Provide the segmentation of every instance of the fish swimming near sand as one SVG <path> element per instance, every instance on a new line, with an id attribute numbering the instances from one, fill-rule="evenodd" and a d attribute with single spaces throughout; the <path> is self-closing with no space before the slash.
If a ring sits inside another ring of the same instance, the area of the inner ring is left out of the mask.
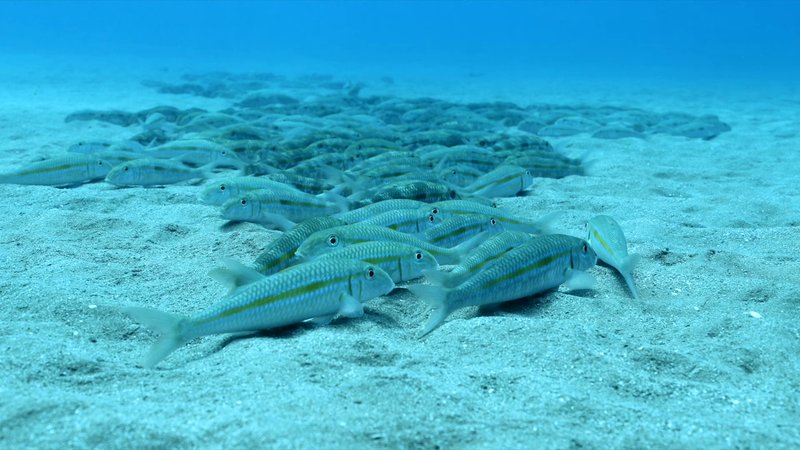
<path id="1" fill-rule="evenodd" d="M 145 158 L 131 161 L 115 166 L 106 176 L 105 181 L 116 186 L 164 186 L 193 180 L 209 178 L 211 174 L 211 168 L 215 166 L 214 163 L 198 168 L 189 167 L 179 161 L 162 159 Z"/>
<path id="2" fill-rule="evenodd" d="M 639 299 L 639 295 L 633 279 L 633 269 L 640 259 L 640 255 L 636 254 L 629 255 L 627 249 L 627 241 L 619 224 L 612 217 L 605 215 L 598 215 L 589 220 L 586 225 L 587 231 L 587 241 L 598 256 L 600 260 L 617 270 L 625 281 L 634 299 Z"/>
<path id="3" fill-rule="evenodd" d="M 68 186 L 80 184 L 104 178 L 112 169 L 110 163 L 92 154 L 75 153 L 32 163 L 14 172 L 0 174 L 0 184 L 40 185 L 49 186 Z"/>
<path id="4" fill-rule="evenodd" d="M 522 298 L 543 292 L 565 283 L 572 289 L 587 289 L 593 284 L 593 278 L 584 272 L 596 264 L 597 256 L 584 240 L 566 235 L 545 235 L 505 253 L 496 259 L 492 265 L 474 275 L 455 287 L 418 284 L 407 287 L 417 296 L 434 308 L 431 317 L 425 327 L 421 336 L 428 334 L 442 323 L 451 312 L 464 307 L 488 305 Z"/>
<path id="5" fill-rule="evenodd" d="M 260 278 L 248 284 L 230 283 L 234 289 L 220 303 L 194 316 L 184 317 L 152 309 L 137 307 L 129 307 L 122 310 L 136 321 L 157 332 L 161 336 L 141 363 L 145 368 L 152 368 L 171 353 L 193 339 L 204 335 L 259 331 L 293 324 L 312 319 L 318 323 L 327 323 L 337 316 L 355 318 L 363 316 L 363 303 L 393 290 L 395 286 L 390 276 L 377 266 L 360 261 L 337 259 L 305 263 L 291 270 Z M 242 279 L 248 277 L 230 273 L 240 269 L 219 269 L 211 275 L 223 282 L 233 279 Z"/>

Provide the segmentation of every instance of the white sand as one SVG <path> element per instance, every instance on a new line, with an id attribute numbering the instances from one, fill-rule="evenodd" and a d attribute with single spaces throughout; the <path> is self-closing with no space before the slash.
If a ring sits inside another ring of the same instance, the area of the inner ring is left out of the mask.
<path id="1" fill-rule="evenodd" d="M 0 260 L 4 268 L 0 277 L 0 447 L 5 448 L 186 448 L 554 448 L 791 448 L 800 446 L 800 263 L 800 190 L 800 96 L 779 86 L 737 85 L 690 86 L 601 82 L 556 82 L 466 78 L 432 85 L 397 75 L 393 92 L 446 95 L 450 98 L 625 105 L 654 110 L 718 115 L 734 129 L 709 142 L 659 135 L 646 139 L 598 140 L 583 136 L 553 140 L 566 153 L 594 160 L 591 176 L 540 181 L 532 197 L 510 199 L 502 203 L 532 218 L 557 209 L 566 211 L 559 225 L 569 232 L 580 232 L 583 221 L 600 212 L 617 218 L 628 235 L 631 251 L 644 255 L 635 275 L 643 299 L 632 301 L 619 277 L 603 266 L 590 271 L 599 280 L 595 291 L 576 295 L 562 291 L 507 305 L 485 316 L 472 309 L 458 311 L 425 340 L 414 338 L 430 311 L 410 294 L 402 293 L 370 302 L 364 320 L 339 320 L 327 328 L 298 327 L 246 339 L 216 336 L 195 340 L 168 357 L 155 371 L 136 366 L 155 338 L 116 310 L 119 305 L 139 304 L 188 315 L 217 301 L 225 292 L 205 274 L 224 257 L 250 263 L 275 234 L 250 224 L 223 231 L 217 209 L 199 204 L 196 185 L 159 189 L 114 189 L 102 182 L 71 189 L 0 184 Z M 99 122 L 63 122 L 65 115 L 82 108 L 137 110 L 159 105 L 223 109 L 225 101 L 159 94 L 138 84 L 147 72 L 89 71 L 83 66 L 5 70 L 0 81 L 0 165 L 3 171 L 45 154 L 53 154 L 82 139 L 123 139 L 132 131 Z M 148 78 L 174 77 L 174 72 L 154 72 Z"/>

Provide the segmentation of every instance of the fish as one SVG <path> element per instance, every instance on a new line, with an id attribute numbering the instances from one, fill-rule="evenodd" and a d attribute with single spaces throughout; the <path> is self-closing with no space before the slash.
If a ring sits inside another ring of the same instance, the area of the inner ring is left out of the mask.
<path id="1" fill-rule="evenodd" d="M 441 324 L 451 312 L 464 307 L 489 305 L 522 298 L 543 292 L 565 283 L 572 289 L 587 289 L 593 284 L 593 278 L 585 272 L 596 264 L 597 256 L 585 240 L 566 235 L 548 235 L 542 236 L 505 253 L 496 259 L 493 264 L 454 287 L 418 284 L 409 286 L 409 290 L 433 308 L 433 312 L 420 337 L 427 335 Z"/>
<path id="2" fill-rule="evenodd" d="M 212 141 L 200 139 L 183 139 L 165 143 L 144 152 L 144 156 L 154 158 L 161 158 L 174 159 L 192 165 L 205 165 L 212 162 L 219 166 L 226 166 L 241 167 L 245 164 L 238 158 L 234 152 L 223 146 Z"/>
<path id="3" fill-rule="evenodd" d="M 522 232 L 506 230 L 490 237 L 469 253 L 468 257 L 460 263 L 454 266 L 449 272 L 439 271 L 427 271 L 423 274 L 431 283 L 447 287 L 454 287 L 461 283 L 471 276 L 491 265 L 496 259 L 508 251 L 533 239 L 531 235 Z"/>
<path id="4" fill-rule="evenodd" d="M 179 161 L 162 159 L 145 158 L 131 161 L 116 166 L 105 176 L 105 181 L 116 186 L 152 186 L 169 185 L 192 180 L 209 178 L 211 174 L 210 169 L 214 164 L 197 168 L 190 167 Z"/>
<path id="5" fill-rule="evenodd" d="M 598 256 L 600 260 L 617 270 L 623 278 L 629 289 L 634 299 L 639 299 L 639 295 L 633 279 L 633 271 L 641 256 L 637 254 L 628 255 L 627 248 L 627 241 L 619 224 L 612 217 L 605 215 L 598 215 L 589 220 L 586 224 L 587 234 L 586 240 Z"/>
<path id="6" fill-rule="evenodd" d="M 266 178 L 243 176 L 216 180 L 212 180 L 203 190 L 200 197 L 205 204 L 221 206 L 226 202 L 234 198 L 239 198 L 251 192 L 263 189 L 282 189 L 294 191 L 299 191 L 293 186 Z"/>
<path id="7" fill-rule="evenodd" d="M 503 231 L 502 225 L 493 217 L 486 215 L 477 215 L 457 216 L 446 219 L 423 232 L 422 238 L 431 243 L 438 246 L 448 248 L 458 245 L 479 234 L 484 233 L 488 236 Z M 432 213 L 430 217 L 435 217 Z"/>
<path id="8" fill-rule="evenodd" d="M 377 202 L 352 210 L 333 215 L 347 224 L 358 223 L 380 214 L 391 211 L 406 209 L 412 209 L 417 210 L 428 204 L 417 200 L 405 199 L 390 199 Z"/>
<path id="9" fill-rule="evenodd" d="M 346 224 L 337 218 L 326 216 L 308 219 L 296 225 L 289 230 L 281 234 L 278 238 L 271 242 L 267 248 L 258 256 L 253 264 L 253 269 L 264 275 L 269 275 L 280 271 L 290 266 L 303 261 L 296 257 L 295 253 L 299 246 L 312 234 L 318 231 Z"/>
<path id="10" fill-rule="evenodd" d="M 372 197 L 372 201 L 375 202 L 392 199 L 410 199 L 425 202 L 431 202 L 449 199 L 457 199 L 461 197 L 456 190 L 444 184 L 440 183 L 425 181 L 412 181 L 408 181 L 390 184 L 382 187 L 377 190 Z"/>
<path id="11" fill-rule="evenodd" d="M 32 163 L 17 171 L 0 175 L 0 184 L 38 185 L 51 186 L 70 186 L 102 179 L 110 172 L 112 168 L 110 163 L 91 154 L 75 153 Z"/>
<path id="12" fill-rule="evenodd" d="M 288 230 L 294 227 L 296 223 L 307 219 L 329 215 L 347 210 L 349 206 L 346 200 L 331 193 L 327 193 L 316 196 L 300 191 L 295 191 L 280 189 L 261 189 L 230 200 L 224 203 L 222 207 L 222 218 L 233 221 L 244 221 L 276 226 L 284 230 Z"/>
<path id="13" fill-rule="evenodd" d="M 375 241 L 356 244 L 344 247 L 329 253 L 316 257 L 314 261 L 325 260 L 348 259 L 360 260 L 375 265 L 387 272 L 395 283 L 412 280 L 422 277 L 424 272 L 438 270 L 439 265 L 435 257 L 424 249 L 403 243 L 387 241 Z"/>
<path id="14" fill-rule="evenodd" d="M 512 197 L 529 188 L 533 182 L 533 178 L 531 174 L 527 169 L 513 165 L 502 165 L 483 175 L 463 189 L 471 194 L 486 197 Z"/>
<path id="15" fill-rule="evenodd" d="M 216 305 L 193 316 L 184 317 L 144 307 L 127 307 L 122 310 L 134 320 L 158 333 L 160 337 L 142 361 L 143 367 L 152 368 L 174 351 L 195 338 L 207 335 L 257 331 L 289 325 L 309 320 L 319 323 L 327 323 L 337 316 L 356 318 L 363 316 L 363 303 L 371 299 L 388 293 L 396 287 L 390 276 L 377 266 L 360 261 L 339 259 L 304 263 L 295 269 L 260 278 L 241 286 L 234 284 L 234 289 Z M 240 277 L 225 270 L 218 270 L 210 275 L 221 281 Z"/>
<path id="16" fill-rule="evenodd" d="M 417 234 L 425 232 L 442 221 L 432 214 L 422 209 L 400 209 L 385 212 L 366 219 L 360 222 L 364 224 L 377 225 L 383 226 L 398 231 L 406 233 Z"/>
<path id="17" fill-rule="evenodd" d="M 455 264 L 462 260 L 468 251 L 479 244 L 480 235 L 453 248 L 443 248 L 429 243 L 412 235 L 389 229 L 381 226 L 361 224 L 352 224 L 332 228 L 316 232 L 307 238 L 300 246 L 296 252 L 297 256 L 307 260 L 343 247 L 364 242 L 379 241 L 387 241 L 404 243 L 428 251 L 442 264 Z"/>
<path id="18" fill-rule="evenodd" d="M 523 219 L 504 208 L 491 206 L 468 200 L 451 200 L 447 201 L 437 202 L 425 206 L 429 212 L 435 215 L 440 216 L 445 220 L 452 217 L 473 215 L 477 214 L 490 216 L 496 219 L 498 223 L 502 225 L 505 230 L 518 231 L 533 234 L 548 234 L 552 232 L 552 223 L 562 214 L 558 212 L 549 213 L 534 221 Z"/>

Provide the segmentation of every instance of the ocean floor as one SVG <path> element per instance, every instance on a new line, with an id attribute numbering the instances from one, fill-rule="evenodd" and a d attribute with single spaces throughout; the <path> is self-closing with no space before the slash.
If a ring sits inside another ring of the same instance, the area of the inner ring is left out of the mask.
<path id="1" fill-rule="evenodd" d="M 561 290 L 478 314 L 474 307 L 458 311 L 425 339 L 416 338 L 430 307 L 403 291 L 368 302 L 364 319 L 341 319 L 326 327 L 298 326 L 242 338 L 214 336 L 193 340 L 150 371 L 137 365 L 156 337 L 120 312 L 122 306 L 143 305 L 182 314 L 197 312 L 223 297 L 225 290 L 206 274 L 227 257 L 250 263 L 277 234 L 255 224 L 224 228 L 217 209 L 197 201 L 198 185 L 119 189 L 100 182 L 67 189 L 38 186 L 0 185 L 0 260 L 4 268 L 0 277 L 0 448 L 409 448 L 416 449 L 581 448 L 797 448 L 800 444 L 800 211 L 800 95 L 722 87 L 631 87 L 623 83 L 566 85 L 470 78 L 427 84 L 396 75 L 393 83 L 369 83 L 364 92 L 438 96 L 458 100 L 510 100 L 524 105 L 536 101 L 568 105 L 616 105 L 717 116 L 733 128 L 710 141 L 658 134 L 644 138 L 598 139 L 585 135 L 547 139 L 567 155 L 591 160 L 589 175 L 538 180 L 529 196 L 501 200 L 501 204 L 528 218 L 563 210 L 557 225 L 567 233 L 583 234 L 583 222 L 597 214 L 613 215 L 626 231 L 630 251 L 643 255 L 634 275 L 643 298 L 633 301 L 619 276 L 605 266 L 594 267 L 595 289 L 577 293 Z M 103 122 L 64 121 L 67 114 L 85 108 L 134 111 L 159 105 L 224 109 L 225 100 L 161 93 L 140 83 L 142 76 L 75 72 L 16 72 L 0 80 L 0 166 L 3 172 L 86 139 L 125 139 L 131 130 Z M 176 73 L 152 73 L 150 79 L 174 77 Z"/>

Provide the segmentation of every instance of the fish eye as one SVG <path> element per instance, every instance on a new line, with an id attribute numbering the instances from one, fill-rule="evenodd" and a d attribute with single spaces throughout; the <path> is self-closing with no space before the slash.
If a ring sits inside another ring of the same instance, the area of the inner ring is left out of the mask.
<path id="1" fill-rule="evenodd" d="M 440 213 L 438 212 L 440 212 L 438 208 L 433 208 L 432 211 L 431 211 L 433 215 L 436 215 Z"/>
<path id="2" fill-rule="evenodd" d="M 416 261 L 417 260 L 422 260 L 423 258 L 423 254 L 421 252 L 417 251 L 415 254 Z"/>
<path id="3" fill-rule="evenodd" d="M 449 195 L 451 199 L 455 199 L 457 196 L 457 194 L 455 190 L 451 190 L 449 194 Z"/>
<path id="4" fill-rule="evenodd" d="M 327 240 L 328 244 L 331 246 L 336 246 L 338 243 L 339 242 L 337 237 L 335 236 L 337 235 L 330 235 Z"/>
<path id="5" fill-rule="evenodd" d="M 225 191 L 226 188 L 224 184 L 220 185 L 220 191 Z"/>
<path id="6" fill-rule="evenodd" d="M 490 221 L 491 225 L 496 225 L 496 223 L 497 223 L 495 218 L 491 218 Z"/>
<path id="7" fill-rule="evenodd" d="M 104 166 L 104 162 L 102 161 L 98 161 L 98 165 L 102 166 L 103 164 Z"/>
<path id="8" fill-rule="evenodd" d="M 456 171 L 454 168 L 452 171 L 451 169 L 451 174 L 454 175 L 456 175 Z"/>
<path id="9" fill-rule="evenodd" d="M 497 204 L 496 202 L 492 202 L 491 207 L 493 208 L 497 208 Z"/>
<path id="10" fill-rule="evenodd" d="M 435 216 L 432 214 L 428 216 L 428 219 L 431 223 L 435 222 Z"/>
<path id="11" fill-rule="evenodd" d="M 373 279 L 375 277 L 375 273 L 374 269 L 370 267 L 370 268 L 367 269 L 367 272 L 366 272 L 369 279 Z"/>
<path id="12" fill-rule="evenodd" d="M 128 171 L 129 169 L 129 167 L 128 166 L 124 166 L 124 171 Z"/>
<path id="13" fill-rule="evenodd" d="M 247 204 L 247 200 L 243 198 L 242 200 L 241 198 L 241 205 L 245 205 Z"/>
<path id="14" fill-rule="evenodd" d="M 588 252 L 588 246 L 585 242 L 582 247 L 582 251 L 584 254 Z"/>

